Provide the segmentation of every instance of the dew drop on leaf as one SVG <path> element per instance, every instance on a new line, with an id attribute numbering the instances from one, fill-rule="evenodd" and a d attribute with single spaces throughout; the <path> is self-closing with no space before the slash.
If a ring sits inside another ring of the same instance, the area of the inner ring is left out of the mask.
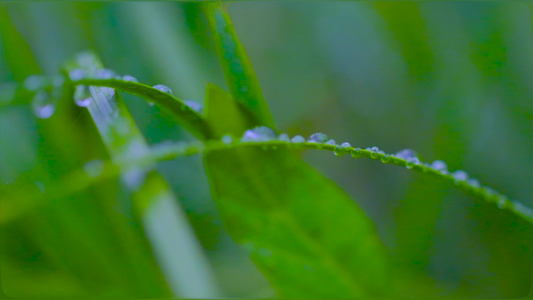
<path id="1" fill-rule="evenodd" d="M 445 162 L 441 160 L 436 160 L 431 163 L 430 168 L 434 169 L 434 170 L 443 172 L 447 171 L 447 166 Z"/>
<path id="2" fill-rule="evenodd" d="M 114 78 L 116 74 L 115 73 L 114 71 L 107 69 L 98 69 L 100 70 L 96 71 L 95 77 L 99 79 L 110 79 Z"/>
<path id="3" fill-rule="evenodd" d="M 362 149 L 360 148 L 356 148 L 352 150 L 351 153 L 350 153 L 353 158 L 357 158 L 361 157 L 361 155 Z"/>
<path id="4" fill-rule="evenodd" d="M 81 107 L 88 107 L 91 102 L 91 95 L 89 90 L 87 86 L 83 85 L 77 85 L 74 94 L 74 100 L 77 105 Z"/>
<path id="5" fill-rule="evenodd" d="M 401 159 L 407 160 L 415 158 L 417 158 L 415 151 L 414 151 L 410 149 L 405 149 L 396 153 L 395 156 Z"/>
<path id="6" fill-rule="evenodd" d="M 325 143 L 325 144 L 332 145 L 336 145 L 336 141 L 332 139 L 331 139 L 326 142 Z"/>
<path id="7" fill-rule="evenodd" d="M 465 171 L 461 170 L 456 170 L 458 171 L 453 172 L 452 176 L 454 177 L 455 181 L 464 181 L 468 180 L 468 175 Z"/>
<path id="8" fill-rule="evenodd" d="M 309 137 L 308 142 L 313 143 L 323 143 L 327 141 L 328 139 L 327 135 L 326 135 L 322 133 L 314 133 Z"/>
<path id="9" fill-rule="evenodd" d="M 276 139 L 277 137 L 276 133 L 271 129 L 267 127 L 263 126 L 261 126 L 246 131 L 243 136 L 241 140 L 242 141 L 244 142 L 249 141 L 267 141 Z"/>
<path id="10" fill-rule="evenodd" d="M 23 84 L 24 88 L 30 91 L 36 91 L 43 88 L 47 85 L 47 80 L 45 76 L 41 75 L 30 75 L 24 80 Z"/>
<path id="11" fill-rule="evenodd" d="M 291 140 L 292 143 L 305 143 L 305 138 L 299 135 L 295 135 L 297 136 L 294 136 Z"/>
<path id="12" fill-rule="evenodd" d="M 222 142 L 225 144 L 229 145 L 233 142 L 233 138 L 229 135 L 224 135 L 222 138 Z"/>
<path id="13" fill-rule="evenodd" d="M 283 133 L 278 136 L 278 140 L 286 142 L 290 142 L 290 138 L 288 134 Z"/>
<path id="14" fill-rule="evenodd" d="M 55 110 L 55 106 L 52 102 L 49 93 L 44 90 L 40 90 L 42 91 L 37 92 L 34 97 L 32 101 L 32 109 L 36 117 L 43 119 L 49 118 L 54 114 Z"/>
<path id="15" fill-rule="evenodd" d="M 506 207 L 507 201 L 503 200 L 505 199 L 500 199 L 498 202 L 498 208 L 502 209 Z"/>
<path id="16" fill-rule="evenodd" d="M 170 94 L 172 94 L 172 90 L 167 86 L 163 85 L 156 85 L 152 87 L 156 89 L 157 89 L 163 92 Z"/>
<path id="17" fill-rule="evenodd" d="M 130 75 L 124 75 L 121 79 L 124 81 L 132 82 L 136 82 L 137 84 L 138 80 L 136 78 Z"/>
<path id="18" fill-rule="evenodd" d="M 478 180 L 476 179 L 470 179 L 467 181 L 469 185 L 473 187 L 478 188 L 481 186 Z"/>
<path id="19" fill-rule="evenodd" d="M 71 71 L 70 70 L 69 75 L 70 79 L 74 81 L 80 80 L 84 79 L 87 75 L 87 73 L 82 69 L 75 69 Z"/>
<path id="20" fill-rule="evenodd" d="M 335 155 L 340 157 L 341 156 L 345 155 L 347 152 L 348 150 L 346 149 L 352 146 L 349 143 L 345 142 L 335 148 L 334 151 Z"/>
<path id="21" fill-rule="evenodd" d="M 384 163 L 386 163 L 390 162 L 391 159 L 389 155 L 385 154 L 381 157 L 381 161 Z"/>
<path id="22" fill-rule="evenodd" d="M 196 101 L 192 100 L 185 100 L 184 103 L 187 106 L 198 113 L 201 114 L 203 113 L 204 108 L 202 104 Z"/>

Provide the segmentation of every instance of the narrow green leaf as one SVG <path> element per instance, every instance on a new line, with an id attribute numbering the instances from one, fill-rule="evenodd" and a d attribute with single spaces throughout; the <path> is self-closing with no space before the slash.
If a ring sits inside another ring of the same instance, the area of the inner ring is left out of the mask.
<path id="1" fill-rule="evenodd" d="M 206 123 L 203 119 L 201 115 L 186 105 L 184 102 L 168 93 L 166 93 L 145 84 L 117 79 L 86 79 L 73 81 L 74 84 L 107 87 L 127 92 L 131 94 L 144 98 L 146 100 L 159 106 L 176 118 L 177 122 L 194 135 L 201 139 L 205 139 L 209 134 L 209 130 Z"/>
<path id="2" fill-rule="evenodd" d="M 274 129 L 274 123 L 267 104 L 264 98 L 257 78 L 244 48 L 237 37 L 236 33 L 224 4 L 218 3 L 210 3 L 205 5 L 205 12 L 213 37 L 214 41 L 227 84 L 232 95 L 239 105 L 238 107 L 246 118 L 248 123 L 246 128 L 251 128 L 257 126 L 266 126 Z"/>
<path id="3" fill-rule="evenodd" d="M 162 268 L 175 291 L 185 297 L 214 297 L 217 292 L 207 261 L 190 225 L 176 198 L 164 180 L 155 170 L 155 160 L 142 167 L 131 168 L 121 173 L 121 179 L 133 202 L 134 212 L 144 225 L 148 237 L 155 246 L 154 250 Z M 127 161 L 146 155 L 149 149 L 144 139 L 140 133 L 119 94 L 112 89 L 90 86 L 91 102 L 87 107 L 113 160 L 118 161 Z M 68 72 L 79 67 L 93 77 L 103 66 L 96 56 L 89 51 L 80 55 L 66 67 Z M 164 101 L 173 101 L 169 98 L 156 98 Z M 173 232 L 168 232 L 167 227 L 174 228 Z M 148 86 L 144 88 L 153 93 Z"/>
<path id="4" fill-rule="evenodd" d="M 7 64 L 8 62 L 10 68 L 13 73 L 14 79 L 21 82 L 26 78 L 27 74 L 33 74 L 40 73 L 40 69 L 29 47 L 29 46 L 10 20 L 6 6 L 0 4 L 0 38 L 2 43 L 9 46 L 4 48 Z"/>

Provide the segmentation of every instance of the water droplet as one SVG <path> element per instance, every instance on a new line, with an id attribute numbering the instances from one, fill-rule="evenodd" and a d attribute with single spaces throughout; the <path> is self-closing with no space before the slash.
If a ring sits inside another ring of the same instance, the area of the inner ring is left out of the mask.
<path id="1" fill-rule="evenodd" d="M 91 102 L 91 95 L 89 90 L 87 86 L 81 85 L 77 85 L 74 94 L 74 100 L 77 105 L 81 107 L 88 107 Z"/>
<path id="2" fill-rule="evenodd" d="M 134 82 L 136 83 L 139 82 L 136 78 L 130 75 L 125 75 L 121 78 L 123 81 Z"/>
<path id="3" fill-rule="evenodd" d="M 340 157 L 341 156 L 345 155 L 347 152 L 348 150 L 346 149 L 351 147 L 351 145 L 349 143 L 345 142 L 335 148 L 334 151 L 335 155 Z"/>
<path id="4" fill-rule="evenodd" d="M 332 145 L 336 145 L 336 141 L 332 139 L 331 139 L 326 142 L 325 143 L 325 144 Z"/>
<path id="5" fill-rule="evenodd" d="M 147 102 L 149 106 L 153 107 L 155 104 L 152 102 Z"/>
<path id="6" fill-rule="evenodd" d="M 76 81 L 84 79 L 87 75 L 86 71 L 85 71 L 82 69 L 75 69 L 69 72 L 69 76 L 72 81 Z"/>
<path id="7" fill-rule="evenodd" d="M 278 136 L 278 140 L 286 142 L 290 142 L 290 138 L 288 134 L 283 133 Z"/>
<path id="8" fill-rule="evenodd" d="M 133 169 L 132 169 L 122 173 L 121 176 L 125 184 L 130 190 L 137 191 L 143 185 L 146 178 L 146 173 L 140 168 L 135 168 Z"/>
<path id="9" fill-rule="evenodd" d="M 507 206 L 507 202 L 506 200 L 502 198 L 502 199 L 499 200 L 497 204 L 498 206 L 498 208 L 502 209 L 506 207 Z"/>
<path id="10" fill-rule="evenodd" d="M 489 197 L 493 197 L 497 195 L 496 191 L 489 187 L 484 187 L 485 194 Z"/>
<path id="11" fill-rule="evenodd" d="M 438 171 L 443 172 L 447 172 L 447 166 L 445 162 L 441 160 L 436 160 L 431 163 L 430 168 L 431 168 Z"/>
<path id="12" fill-rule="evenodd" d="M 45 87 L 48 83 L 48 81 L 46 77 L 42 75 L 30 75 L 25 79 L 23 84 L 24 88 L 30 91 L 36 91 Z"/>
<path id="13" fill-rule="evenodd" d="M 362 149 L 360 148 L 356 148 L 351 151 L 351 155 L 353 158 L 357 158 L 361 157 Z"/>
<path id="14" fill-rule="evenodd" d="M 323 143 L 327 141 L 328 139 L 327 135 L 326 135 L 322 133 L 314 133 L 309 137 L 308 142 L 313 143 Z"/>
<path id="15" fill-rule="evenodd" d="M 163 92 L 170 94 L 172 94 L 172 90 L 168 87 L 164 85 L 156 85 L 152 87 L 156 89 L 157 89 Z"/>
<path id="16" fill-rule="evenodd" d="M 49 94 L 44 90 L 40 90 L 42 91 L 37 92 L 34 97 L 32 101 L 32 108 L 34 113 L 38 118 L 45 119 L 50 118 L 54 114 L 55 110 L 55 106 L 52 102 Z"/>
<path id="17" fill-rule="evenodd" d="M 305 143 L 305 138 L 299 135 L 295 135 L 297 136 L 294 136 L 291 140 L 292 143 Z"/>
<path id="18" fill-rule="evenodd" d="M 396 157 L 402 159 L 407 160 L 415 158 L 417 158 L 416 152 L 410 149 L 405 149 L 400 151 L 395 154 Z"/>
<path id="19" fill-rule="evenodd" d="M 276 133 L 271 129 L 267 127 L 263 126 L 261 126 L 246 131 L 243 136 L 241 140 L 242 141 L 244 142 L 249 141 L 267 141 L 276 139 L 277 137 Z"/>
<path id="20" fill-rule="evenodd" d="M 222 142 L 225 144 L 229 145 L 232 144 L 233 140 L 232 136 L 228 135 L 224 135 L 222 138 Z"/>
<path id="21" fill-rule="evenodd" d="M 467 181 L 469 185 L 475 188 L 479 188 L 481 186 L 479 181 L 476 179 L 470 179 Z"/>
<path id="22" fill-rule="evenodd" d="M 386 163 L 390 162 L 391 159 L 389 155 L 385 154 L 381 157 L 381 161 L 384 163 Z"/>
<path id="23" fill-rule="evenodd" d="M 201 114 L 203 113 L 204 108 L 202 104 L 198 102 L 191 100 L 185 100 L 184 103 L 187 106 L 198 113 Z"/>
<path id="24" fill-rule="evenodd" d="M 364 149 L 372 152 L 376 152 L 376 153 L 380 151 L 380 149 L 378 147 L 374 146 L 370 147 L 366 147 L 368 148 Z"/>
<path id="25" fill-rule="evenodd" d="M 461 170 L 456 170 L 458 171 L 453 172 L 452 176 L 453 176 L 456 182 L 460 181 L 464 181 L 468 180 L 468 175 L 465 171 Z"/>
<path id="26" fill-rule="evenodd" d="M 104 162 L 101 160 L 98 159 L 87 162 L 83 167 L 84 172 L 91 178 L 95 178 L 101 175 L 103 171 L 104 167 Z"/>
<path id="27" fill-rule="evenodd" d="M 114 71 L 107 69 L 100 69 L 96 71 L 95 76 L 96 78 L 101 79 L 110 79 L 114 78 L 116 74 L 115 73 Z"/>

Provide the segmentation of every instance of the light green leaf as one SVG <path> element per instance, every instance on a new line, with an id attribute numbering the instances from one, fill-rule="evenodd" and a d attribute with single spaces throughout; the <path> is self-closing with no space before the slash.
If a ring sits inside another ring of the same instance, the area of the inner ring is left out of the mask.
<path id="1" fill-rule="evenodd" d="M 247 119 L 249 128 L 263 125 L 274 129 L 274 123 L 267 104 L 264 98 L 257 78 L 244 48 L 237 37 L 230 18 L 223 4 L 219 3 L 210 3 L 205 5 L 205 11 L 213 37 L 222 68 L 231 94 L 238 103 L 238 108 Z"/>
<path id="2" fill-rule="evenodd" d="M 281 148 L 275 151 L 265 151 L 257 147 L 231 148 L 204 152 L 205 169 L 210 179 L 212 191 L 226 228 L 236 241 L 249 246 L 254 261 L 281 296 L 292 297 L 348 297 L 382 294 L 388 281 L 387 266 L 387 256 L 371 222 L 364 213 L 340 188 L 302 161 L 300 157 L 286 148 Z M 223 125 L 222 133 L 235 133 L 243 130 L 238 121 L 229 124 L 227 120 L 243 120 L 230 95 L 218 88 L 210 86 L 206 98 L 207 120 L 213 127 Z"/>
<path id="3" fill-rule="evenodd" d="M 132 200 L 134 218 L 139 218 L 154 249 L 154 253 L 175 293 L 187 297 L 213 297 L 217 292 L 207 261 L 190 225 L 175 196 L 165 181 L 155 170 L 155 160 L 141 167 L 136 167 L 125 170 L 121 175 L 122 182 Z M 118 92 L 111 89 L 90 86 L 91 102 L 87 107 L 110 154 L 113 161 L 123 161 L 132 160 L 146 155 L 149 151 L 148 146 L 134 122 Z M 67 65 L 67 73 L 79 67 L 93 77 L 98 69 L 103 69 L 103 65 L 93 53 L 87 52 L 79 55 Z M 169 102 L 173 99 L 163 98 L 157 98 L 157 92 L 154 99 Z M 168 227 L 173 228 L 172 232 L 167 231 Z M 126 83 L 117 82 L 122 85 Z"/>

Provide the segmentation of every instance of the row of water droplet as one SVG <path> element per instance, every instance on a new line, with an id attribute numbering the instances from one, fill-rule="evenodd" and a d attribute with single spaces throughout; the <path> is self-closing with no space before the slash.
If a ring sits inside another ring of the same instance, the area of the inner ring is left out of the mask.
<path id="1" fill-rule="evenodd" d="M 63 86 L 65 81 L 63 76 L 48 77 L 43 75 L 30 75 L 24 80 L 23 87 L 27 90 L 35 93 L 32 100 L 31 104 L 33 112 L 38 118 L 45 119 L 49 118 L 54 114 L 58 100 L 60 99 L 63 91 Z M 84 69 L 74 69 L 69 74 L 69 78 L 73 81 L 77 81 L 85 79 L 114 79 L 132 82 L 139 82 L 136 78 L 130 75 L 118 76 L 114 71 L 107 69 L 102 69 L 98 70 L 92 75 L 88 74 Z M 96 92 L 102 92 L 106 98 L 114 97 L 114 89 L 105 87 L 91 87 L 79 84 L 75 88 L 73 98 L 74 102 L 81 107 L 87 107 L 92 103 L 91 88 Z M 185 100 L 184 104 L 191 109 L 202 115 L 204 109 L 202 104 L 192 100 Z M 172 90 L 167 86 L 159 84 L 152 87 L 161 91 L 172 95 Z M 148 103 L 153 106 L 152 102 Z"/>
<path id="2" fill-rule="evenodd" d="M 72 81 L 76 81 L 84 79 L 114 79 L 138 83 L 136 82 L 140 82 L 134 77 L 130 75 L 126 75 L 122 76 L 118 75 L 113 71 L 108 69 L 102 69 L 97 71 L 94 76 L 88 75 L 84 70 L 80 69 L 76 69 L 71 71 L 69 75 Z M 74 99 L 77 105 L 84 107 L 88 106 L 91 101 L 91 96 L 89 91 L 87 87 L 82 85 L 78 85 L 75 92 Z M 198 113 L 202 114 L 204 109 L 202 104 L 193 100 L 185 100 L 184 103 L 186 106 Z M 163 92 L 171 95 L 173 94 L 172 90 L 167 85 L 157 84 L 152 87 Z M 150 107 L 155 103 L 149 102 Z"/>
<path id="3" fill-rule="evenodd" d="M 441 160 L 436 160 L 431 163 L 422 163 L 414 150 L 409 149 L 405 149 L 393 154 L 388 154 L 381 150 L 376 146 L 370 147 L 364 149 L 352 147 L 349 142 L 344 142 L 339 145 L 333 139 L 329 139 L 328 136 L 322 133 L 315 133 L 311 135 L 306 140 L 303 136 L 297 135 L 291 138 L 285 133 L 278 135 L 271 129 L 267 127 L 261 126 L 246 131 L 239 142 L 258 142 L 279 141 L 294 144 L 310 143 L 317 144 L 318 149 L 324 146 L 333 146 L 335 156 L 342 156 L 349 153 L 354 158 L 358 158 L 366 155 L 373 159 L 379 159 L 384 163 L 389 163 L 394 159 L 399 159 L 405 161 L 405 167 L 411 169 L 417 165 L 421 171 L 432 171 L 447 176 L 451 176 L 457 185 L 466 185 L 476 189 L 482 189 L 487 196 L 493 196 L 499 199 L 498 206 L 502 208 L 510 203 L 510 201 L 490 188 L 482 186 L 477 179 L 471 178 L 465 171 L 461 170 L 450 172 L 445 162 Z M 222 143 L 229 145 L 235 142 L 231 135 L 222 136 Z M 400 160 L 395 162 L 402 163 Z"/>

